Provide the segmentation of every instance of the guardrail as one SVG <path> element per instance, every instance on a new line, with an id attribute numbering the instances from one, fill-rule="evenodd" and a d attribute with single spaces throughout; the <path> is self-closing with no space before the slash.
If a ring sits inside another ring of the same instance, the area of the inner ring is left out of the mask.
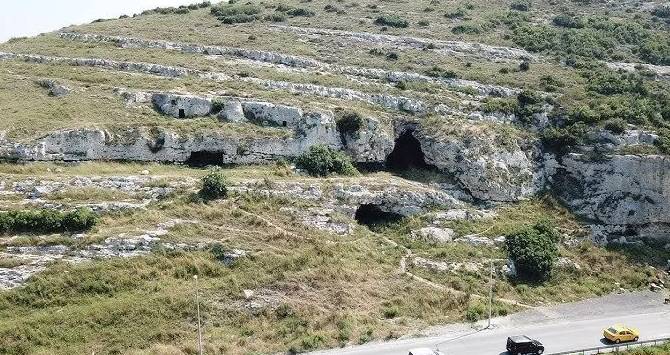
<path id="1" fill-rule="evenodd" d="M 597 347 L 590 348 L 577 350 L 569 351 L 547 354 L 548 355 L 585 355 L 598 354 L 622 351 L 648 346 L 652 346 L 659 345 L 670 342 L 670 338 L 661 338 L 657 339 L 620 344 Z"/>

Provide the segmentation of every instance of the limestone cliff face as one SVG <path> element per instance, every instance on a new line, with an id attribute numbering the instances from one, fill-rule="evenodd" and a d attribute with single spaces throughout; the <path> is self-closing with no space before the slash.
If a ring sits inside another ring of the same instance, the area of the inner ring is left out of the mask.
<path id="1" fill-rule="evenodd" d="M 597 159 L 578 154 L 569 154 L 561 159 L 551 170 L 551 187 L 555 194 L 576 213 L 600 226 L 594 229 L 594 236 L 604 242 L 626 237 L 659 238 L 670 238 L 670 158 L 663 156 L 614 155 Z"/>
<path id="2" fill-rule="evenodd" d="M 545 181 L 542 156 L 539 144 L 531 139 L 521 138 L 500 139 L 496 134 L 487 134 L 480 132 L 474 127 L 463 127 L 457 136 L 440 138 L 428 129 L 422 129 L 416 133 L 420 141 L 427 163 L 452 176 L 460 186 L 472 195 L 476 199 L 482 201 L 498 201 L 502 202 L 517 201 L 531 197 L 543 188 Z"/>
<path id="3" fill-rule="evenodd" d="M 222 131 L 200 131 L 196 133 L 183 133 L 163 128 L 132 128 L 116 132 L 94 128 L 57 131 L 30 142 L 14 142 L 0 134 L 0 156 L 7 159 L 30 161 L 63 160 L 67 161 L 114 160 L 176 162 L 200 162 L 218 164 L 262 164 L 295 157 L 317 143 L 346 151 L 357 162 L 383 165 L 395 147 L 399 136 L 409 131 L 416 140 L 425 162 L 453 178 L 459 194 L 453 194 L 453 186 L 443 188 L 454 196 L 464 193 L 478 202 L 511 202 L 529 198 L 544 190 L 552 192 L 573 211 L 593 225 L 594 237 L 601 242 L 651 238 L 670 239 L 670 157 L 651 155 L 645 156 L 613 154 L 596 158 L 581 154 L 570 154 L 557 158 L 543 151 L 537 139 L 529 135 L 504 134 L 498 131 L 482 130 L 480 124 L 464 124 L 445 133 L 420 123 L 397 121 L 395 127 L 373 118 L 365 118 L 359 132 L 343 134 L 337 130 L 334 116 L 328 112 L 304 112 L 298 108 L 232 99 L 225 103 L 222 111 L 250 118 L 246 111 L 254 109 L 254 124 L 273 126 L 286 131 L 286 135 L 242 137 Z M 174 97 L 167 96 L 161 102 L 169 106 L 165 111 L 179 114 L 173 107 L 206 107 L 211 112 L 211 101 L 179 97 L 173 106 Z M 407 210 L 398 210 L 392 194 L 353 202 L 387 206 L 390 212 L 406 214 Z M 141 95 L 140 101 L 157 102 L 154 95 Z"/>

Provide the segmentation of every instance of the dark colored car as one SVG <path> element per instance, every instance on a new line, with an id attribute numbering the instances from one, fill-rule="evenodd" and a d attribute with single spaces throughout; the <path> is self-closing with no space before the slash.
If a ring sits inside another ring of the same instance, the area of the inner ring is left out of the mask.
<path id="1" fill-rule="evenodd" d="M 524 335 L 525 336 L 516 336 L 508 337 L 507 342 L 507 349 L 510 355 L 527 354 L 542 354 L 544 351 L 544 346 L 538 341 L 530 338 Z"/>

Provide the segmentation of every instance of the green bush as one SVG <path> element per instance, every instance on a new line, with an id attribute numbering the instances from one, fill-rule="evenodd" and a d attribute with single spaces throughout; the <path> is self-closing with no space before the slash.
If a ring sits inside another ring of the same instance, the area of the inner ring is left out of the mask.
<path id="1" fill-rule="evenodd" d="M 275 13 L 268 15 L 265 18 L 266 21 L 277 22 L 282 22 L 286 21 L 286 17 L 287 18 L 285 14 L 279 12 L 275 12 Z"/>
<path id="2" fill-rule="evenodd" d="M 605 122 L 604 127 L 607 130 L 611 131 L 612 133 L 619 134 L 624 133 L 627 127 L 626 123 L 623 119 L 619 118 L 614 118 L 616 119 L 611 119 Z"/>
<path id="3" fill-rule="evenodd" d="M 551 127 L 542 131 L 541 138 L 543 143 L 547 149 L 557 152 L 566 152 L 572 147 L 584 144 L 587 140 L 588 128 L 584 123 L 578 122 L 562 128 L 556 127 Z"/>
<path id="4" fill-rule="evenodd" d="M 62 212 L 54 210 L 28 210 L 12 211 L 0 213 L 0 234 L 19 233 L 41 233 L 80 232 L 91 229 L 98 221 L 98 216 L 88 209 L 79 209 L 69 212 Z"/>
<path id="5" fill-rule="evenodd" d="M 199 195 L 205 200 L 225 199 L 228 194 L 227 188 L 228 184 L 227 180 L 225 176 L 219 169 L 216 169 L 211 171 L 206 175 L 202 178 L 201 184 L 202 183 Z"/>
<path id="6" fill-rule="evenodd" d="M 342 137 L 346 136 L 357 137 L 359 132 L 362 127 L 364 123 L 362 116 L 356 112 L 350 111 L 346 111 L 337 119 L 336 124 L 338 130 L 342 136 Z"/>
<path id="7" fill-rule="evenodd" d="M 315 145 L 296 159 L 296 166 L 313 176 L 327 176 L 333 174 L 350 175 L 354 175 L 358 172 L 347 155 L 341 152 L 336 151 L 329 147 L 321 145 Z"/>
<path id="8" fill-rule="evenodd" d="M 487 113 L 491 113 L 498 112 L 506 114 L 511 114 L 516 112 L 518 107 L 518 103 L 517 99 L 511 98 L 486 98 L 483 103 L 482 108 L 483 112 Z"/>
<path id="9" fill-rule="evenodd" d="M 535 281 L 542 281 L 549 278 L 554 264 L 558 256 L 558 250 L 557 243 L 560 238 L 559 234 L 551 223 L 547 222 L 540 222 L 535 225 L 530 227 L 526 227 L 513 234 L 506 236 L 506 246 L 509 257 L 514 262 L 519 277 L 525 279 Z"/>
<path id="10" fill-rule="evenodd" d="M 455 19 L 463 19 L 467 16 L 467 12 L 463 9 L 461 8 L 459 8 L 454 11 L 447 13 L 444 15 L 446 18 Z"/>
<path id="11" fill-rule="evenodd" d="M 432 77 L 439 78 L 443 78 L 450 79 L 457 78 L 457 74 L 454 71 L 450 70 L 446 70 L 437 66 L 433 66 L 432 68 L 426 71 L 426 75 Z"/>
<path id="12" fill-rule="evenodd" d="M 252 22 L 258 19 L 262 11 L 261 6 L 250 4 L 241 5 L 220 3 L 211 7 L 211 13 L 219 19 L 222 23 L 228 24 Z"/>
<path id="13" fill-rule="evenodd" d="M 531 7 L 531 1 L 529 0 L 515 0 L 510 4 L 511 9 L 519 11 L 529 11 Z"/>
<path id="14" fill-rule="evenodd" d="M 294 17 L 310 17 L 315 15 L 316 14 L 312 11 L 307 9 L 301 8 L 294 8 L 287 11 L 286 12 L 287 15 Z"/>
<path id="15" fill-rule="evenodd" d="M 387 26 L 399 28 L 405 28 L 409 26 L 409 22 L 405 19 L 397 15 L 384 15 L 379 17 L 375 20 L 375 24 L 383 26 Z"/>
<path id="16" fill-rule="evenodd" d="M 525 90 L 517 95 L 517 104 L 515 114 L 518 121 L 522 123 L 528 124 L 532 123 L 533 115 L 537 113 L 541 113 L 543 109 L 544 100 L 540 94 L 534 91 Z"/>
<path id="17" fill-rule="evenodd" d="M 666 154 L 670 154 L 670 129 L 662 129 L 658 131 L 659 136 L 658 138 L 654 143 L 657 148 L 663 153 Z"/>
<path id="18" fill-rule="evenodd" d="M 584 28 L 585 24 L 582 18 L 575 16 L 567 14 L 562 14 L 554 17 L 552 21 L 554 25 L 561 27 L 568 28 Z"/>
<path id="19" fill-rule="evenodd" d="M 519 70 L 522 71 L 528 71 L 530 68 L 530 62 L 528 60 L 524 60 L 520 63 L 519 68 Z"/>
<path id="20" fill-rule="evenodd" d="M 456 26 L 452 28 L 452 33 L 457 34 L 479 34 L 483 31 L 482 30 L 481 26 L 474 24 L 462 24 Z"/>

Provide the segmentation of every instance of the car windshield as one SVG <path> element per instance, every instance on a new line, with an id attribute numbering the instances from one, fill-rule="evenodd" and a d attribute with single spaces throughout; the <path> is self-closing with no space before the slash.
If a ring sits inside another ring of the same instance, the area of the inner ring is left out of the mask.
<path id="1" fill-rule="evenodd" d="M 618 331 L 614 328 L 610 327 L 608 330 L 609 332 L 613 334 L 617 334 Z"/>

